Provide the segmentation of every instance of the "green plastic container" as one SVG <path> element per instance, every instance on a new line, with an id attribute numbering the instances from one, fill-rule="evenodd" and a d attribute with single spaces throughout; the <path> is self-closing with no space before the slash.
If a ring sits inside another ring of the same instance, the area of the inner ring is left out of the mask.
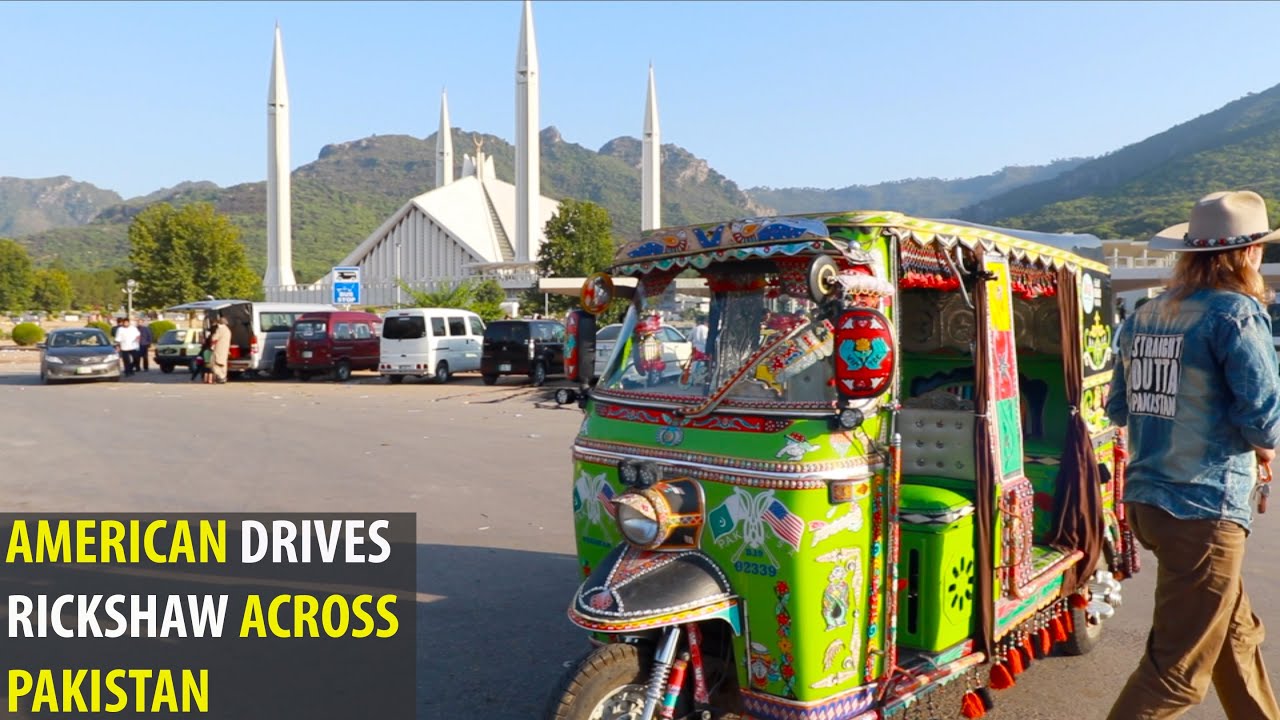
<path id="1" fill-rule="evenodd" d="M 942 651 L 969 638 L 974 622 L 974 575 L 975 565 L 973 504 L 961 495 L 946 489 L 922 485 L 905 484 L 900 486 L 899 518 L 901 522 L 900 532 L 899 577 L 907 583 L 905 593 L 899 597 L 897 635 L 899 645 L 905 648 L 931 652 Z"/>

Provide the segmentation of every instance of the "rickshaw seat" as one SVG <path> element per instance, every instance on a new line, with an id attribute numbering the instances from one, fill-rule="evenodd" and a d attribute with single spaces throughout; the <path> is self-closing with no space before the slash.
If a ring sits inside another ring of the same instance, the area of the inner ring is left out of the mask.
<path id="1" fill-rule="evenodd" d="M 974 412 L 967 410 L 941 409 L 918 407 L 904 407 L 899 411 L 898 428 L 902 438 L 902 473 L 903 477 L 920 476 L 940 477 L 972 481 L 976 479 L 975 454 Z"/>

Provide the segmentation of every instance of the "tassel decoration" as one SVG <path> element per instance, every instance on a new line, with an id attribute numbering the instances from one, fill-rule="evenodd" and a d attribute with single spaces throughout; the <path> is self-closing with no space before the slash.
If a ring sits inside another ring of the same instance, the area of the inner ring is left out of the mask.
<path id="1" fill-rule="evenodd" d="M 1010 672 L 1015 676 L 1022 674 L 1025 670 L 1020 653 L 1014 648 L 1006 657 Z"/>
<path id="2" fill-rule="evenodd" d="M 1037 633 L 1038 639 L 1037 648 L 1038 652 L 1037 656 L 1040 660 L 1052 653 L 1052 640 L 1048 629 L 1043 627 Z"/>
<path id="3" fill-rule="evenodd" d="M 1032 640 L 1031 635 L 1030 634 L 1023 636 L 1022 647 L 1025 657 L 1025 663 L 1028 667 L 1036 657 Z"/>
<path id="4" fill-rule="evenodd" d="M 989 679 L 991 689 L 1000 690 L 1011 688 L 1015 685 L 1015 680 L 1009 670 L 1003 662 L 996 662 L 991 667 Z"/>
<path id="5" fill-rule="evenodd" d="M 1051 621 L 1052 638 L 1055 643 L 1067 642 L 1069 636 L 1065 629 L 1064 623 L 1060 617 L 1054 617 Z"/>
<path id="6" fill-rule="evenodd" d="M 995 705 L 994 698 L 989 688 L 983 688 L 976 689 L 976 693 L 984 709 L 988 711 L 992 710 Z"/>
<path id="7" fill-rule="evenodd" d="M 1073 612 L 1068 611 L 1063 614 L 1064 629 L 1068 635 L 1074 633 L 1074 625 Z"/>
<path id="8" fill-rule="evenodd" d="M 987 714 L 980 697 L 975 693 L 971 691 L 964 694 L 961 707 L 961 714 L 966 718 L 974 719 L 983 717 Z"/>

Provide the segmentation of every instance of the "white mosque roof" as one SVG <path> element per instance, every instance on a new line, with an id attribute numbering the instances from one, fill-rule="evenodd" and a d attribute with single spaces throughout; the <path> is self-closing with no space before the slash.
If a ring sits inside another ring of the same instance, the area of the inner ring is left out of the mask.
<path id="1" fill-rule="evenodd" d="M 418 210 L 450 234 L 457 243 L 485 263 L 500 263 L 504 261 L 499 232 L 504 233 L 513 250 L 515 241 L 516 189 L 513 184 L 490 177 L 483 180 L 474 175 L 468 175 L 412 198 L 338 264 L 343 265 L 358 265 L 411 211 Z M 542 195 L 533 239 L 539 248 L 544 238 L 543 227 L 558 209 L 559 201 Z M 536 261 L 537 251 L 537 246 L 531 250 L 531 260 Z M 494 226 L 495 215 L 502 228 Z"/>

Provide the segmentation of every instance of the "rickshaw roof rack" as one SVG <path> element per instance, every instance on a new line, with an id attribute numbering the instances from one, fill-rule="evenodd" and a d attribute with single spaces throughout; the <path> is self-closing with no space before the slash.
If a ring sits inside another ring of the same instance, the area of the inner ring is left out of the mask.
<path id="1" fill-rule="evenodd" d="M 650 272 L 702 268 L 715 261 L 796 255 L 805 252 L 839 251 L 832 233 L 834 228 L 883 227 L 900 239 L 910 238 L 921 244 L 937 243 L 947 248 L 960 244 L 972 250 L 980 246 L 1006 252 L 1021 259 L 1038 260 L 1052 266 L 1081 266 L 1106 274 L 1101 239 L 1089 234 L 1056 234 L 990 226 L 960 220 L 918 218 L 891 211 L 856 211 L 849 211 L 765 217 L 752 217 L 704 224 L 660 228 L 644 232 L 640 238 L 621 247 L 615 257 L 614 272 L 623 275 L 642 275 Z"/>

